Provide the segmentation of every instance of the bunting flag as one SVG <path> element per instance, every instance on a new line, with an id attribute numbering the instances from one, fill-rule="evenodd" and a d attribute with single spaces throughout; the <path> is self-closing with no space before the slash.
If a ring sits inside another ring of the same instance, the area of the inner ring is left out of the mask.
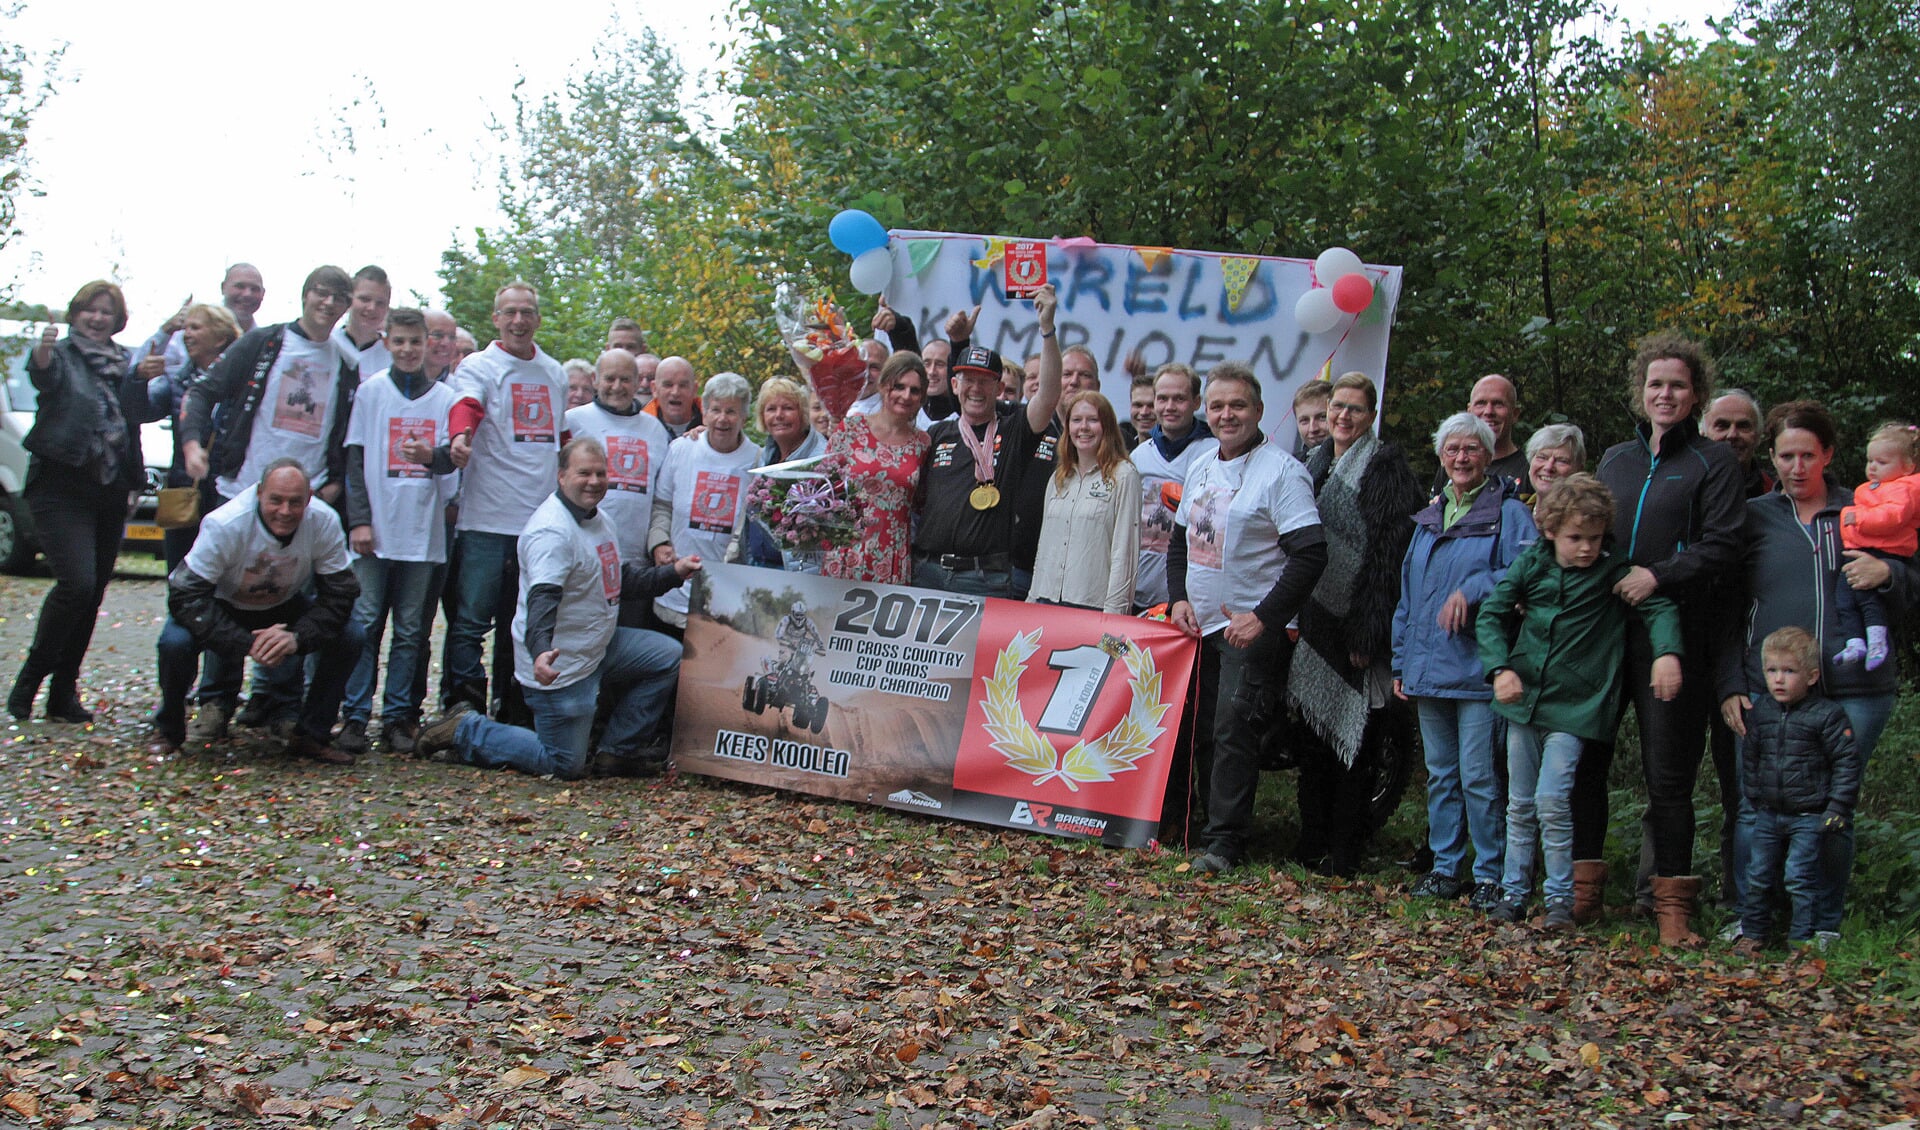
<path id="1" fill-rule="evenodd" d="M 936 239 L 905 240 L 909 261 L 911 276 L 919 276 L 934 261 L 940 250 L 943 241 Z"/>
<path id="2" fill-rule="evenodd" d="M 1317 376 L 1318 380 L 1330 383 L 1332 379 L 1332 372 L 1333 358 L 1331 354 L 1321 367 Z"/>
<path id="3" fill-rule="evenodd" d="M 1069 254 L 1078 254 L 1095 250 L 1097 246 L 1096 241 L 1089 237 L 1080 236 L 1055 239 L 1054 243 L 1063 251 Z"/>
<path id="4" fill-rule="evenodd" d="M 972 261 L 974 266 L 983 269 L 991 268 L 1003 260 L 1008 240 L 1001 237 L 989 237 L 984 257 Z"/>
<path id="5" fill-rule="evenodd" d="M 1158 264 L 1173 253 L 1173 248 L 1156 246 L 1137 246 L 1132 249 L 1138 254 L 1144 266 L 1151 272 L 1157 268 Z"/>
<path id="6" fill-rule="evenodd" d="M 1231 257 L 1223 257 L 1220 262 L 1228 303 L 1229 310 L 1237 311 L 1245 292 L 1248 283 L 1259 262 L 1254 258 Z"/>

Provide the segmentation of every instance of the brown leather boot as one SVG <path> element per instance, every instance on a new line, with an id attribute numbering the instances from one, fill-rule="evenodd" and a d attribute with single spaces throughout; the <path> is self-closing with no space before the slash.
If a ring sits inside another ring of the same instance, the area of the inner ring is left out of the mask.
<path id="1" fill-rule="evenodd" d="M 1702 882 L 1699 876 L 1662 877 L 1656 875 L 1651 879 L 1661 945 L 1671 947 L 1693 947 L 1701 944 L 1702 939 L 1689 928 L 1689 920 L 1695 909 Z"/>
<path id="2" fill-rule="evenodd" d="M 1605 860 L 1574 860 L 1573 866 L 1574 901 L 1573 916 L 1577 924 L 1586 925 L 1598 921 L 1604 914 L 1604 894 L 1608 871 L 1608 866 Z"/>

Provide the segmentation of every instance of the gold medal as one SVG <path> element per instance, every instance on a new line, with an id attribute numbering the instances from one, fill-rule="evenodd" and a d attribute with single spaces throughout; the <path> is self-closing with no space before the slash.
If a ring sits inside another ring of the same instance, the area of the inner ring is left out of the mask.
<path id="1" fill-rule="evenodd" d="M 969 498 L 970 504 L 975 510 L 986 511 L 998 505 L 1001 496 L 997 486 L 991 483 L 980 483 L 970 493 Z"/>

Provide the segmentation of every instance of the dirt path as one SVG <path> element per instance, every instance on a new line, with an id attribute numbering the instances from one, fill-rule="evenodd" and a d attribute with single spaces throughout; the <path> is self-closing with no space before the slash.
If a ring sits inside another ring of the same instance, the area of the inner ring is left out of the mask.
<path id="1" fill-rule="evenodd" d="M 157 579 L 123 580 L 111 588 L 86 684 L 96 727 L 11 726 L 0 749 L 0 1102 L 12 1124 L 91 1126 L 304 1125 L 970 1126 L 1545 1125 L 1883 1125 L 1911 1114 L 1920 1052 L 1910 1013 L 1830 976 L 1816 957 L 1748 964 L 1716 949 L 1701 957 L 1659 953 L 1643 931 L 1557 939 L 1405 899 L 1393 874 L 1349 887 L 1259 868 L 1229 881 L 1191 880 L 1168 854 L 1122 852 L 693 779 L 572 784 L 374 756 L 347 773 L 289 761 L 248 738 L 213 753 L 154 763 L 140 751 L 162 591 Z M 17 665 L 46 581 L 0 578 L 0 655 Z"/>

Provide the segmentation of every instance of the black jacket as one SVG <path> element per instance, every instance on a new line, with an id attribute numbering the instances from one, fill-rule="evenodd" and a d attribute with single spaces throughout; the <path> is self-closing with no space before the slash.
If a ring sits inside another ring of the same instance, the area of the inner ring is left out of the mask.
<path id="1" fill-rule="evenodd" d="M 279 354 L 284 332 L 301 333 L 296 322 L 254 328 L 229 347 L 206 376 L 187 391 L 178 440 L 182 444 L 191 439 L 208 447 L 210 476 L 236 474 L 244 464 L 257 412 L 262 403 L 271 369 Z M 359 380 L 357 364 L 342 356 L 333 417 L 326 438 L 326 483 L 345 483 L 345 437 Z M 215 409 L 221 409 L 219 430 L 215 431 Z"/>
<path id="2" fill-rule="evenodd" d="M 1650 446 L 1650 425 L 1640 424 L 1634 439 L 1607 449 L 1595 473 L 1615 497 L 1616 514 L 1612 531 L 1615 549 L 1634 564 L 1648 568 L 1657 578 L 1661 593 L 1681 605 L 1683 620 L 1695 627 L 1696 601 L 1710 600 L 1716 579 L 1733 566 L 1739 555 L 1739 535 L 1746 495 L 1743 470 L 1727 445 L 1701 437 L 1695 422 L 1689 419 L 1667 431 L 1656 454 Z"/>
<path id="3" fill-rule="evenodd" d="M 184 560 L 168 577 L 168 612 L 173 619 L 188 631 L 200 647 L 230 655 L 246 653 L 252 646 L 254 630 L 273 624 L 283 624 L 296 636 L 299 654 L 313 653 L 340 634 L 350 617 L 361 589 L 352 571 L 313 575 L 316 596 L 310 603 L 298 596 L 272 610 L 244 613 L 216 597 L 216 582 L 198 576 Z M 283 610 L 300 612 L 289 617 Z"/>
<path id="4" fill-rule="evenodd" d="M 1742 785 L 1746 798 L 1756 809 L 1785 814 L 1824 813 L 1850 819 L 1859 791 L 1860 763 L 1846 714 L 1834 701 L 1814 695 L 1785 708 L 1769 695 L 1760 695 L 1746 717 L 1748 736 L 1742 748 Z"/>
<path id="5" fill-rule="evenodd" d="M 102 406 L 93 388 L 96 379 L 78 350 L 68 337 L 55 343 L 48 368 L 34 368 L 29 359 L 28 372 L 38 395 L 35 421 L 22 444 L 37 460 L 70 468 L 84 468 L 92 436 L 101 424 Z M 125 458 L 122 463 L 118 484 L 129 490 L 145 489 L 145 472 L 139 425 L 160 415 L 150 409 L 146 381 L 129 370 L 119 383 L 118 400 L 127 429 Z"/>

